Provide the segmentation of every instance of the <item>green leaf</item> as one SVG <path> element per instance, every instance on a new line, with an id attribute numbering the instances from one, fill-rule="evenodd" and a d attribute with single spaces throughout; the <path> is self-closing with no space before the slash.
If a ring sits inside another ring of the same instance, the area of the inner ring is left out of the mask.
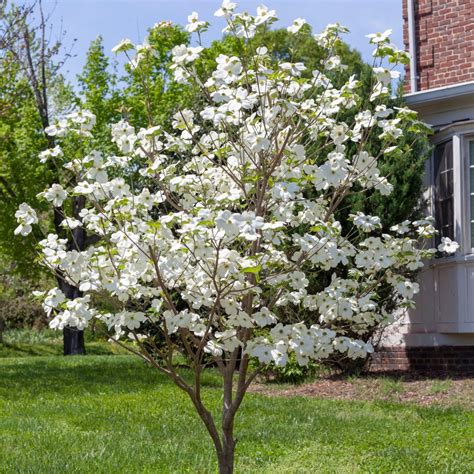
<path id="1" fill-rule="evenodd" d="M 262 265 L 258 264 L 257 266 L 251 267 L 246 267 L 242 269 L 242 272 L 245 273 L 249 273 L 258 274 L 262 269 Z"/>
<path id="2" fill-rule="evenodd" d="M 214 221 L 210 220 L 202 220 L 204 221 L 200 221 L 199 224 L 201 226 L 209 227 L 213 227 L 215 225 Z"/>
<path id="3" fill-rule="evenodd" d="M 262 265 L 260 264 L 256 265 L 258 266 L 250 267 L 246 267 L 241 270 L 244 273 L 248 273 L 253 274 L 256 276 L 256 280 L 258 284 L 260 282 L 260 278 L 259 274 L 262 269 Z"/>

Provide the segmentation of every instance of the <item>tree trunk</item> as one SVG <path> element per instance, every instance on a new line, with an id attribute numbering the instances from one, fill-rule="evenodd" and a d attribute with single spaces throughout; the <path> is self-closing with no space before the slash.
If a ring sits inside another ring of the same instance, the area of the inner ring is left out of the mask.
<path id="1" fill-rule="evenodd" d="M 232 393 L 232 384 L 229 380 L 228 373 L 223 376 L 225 380 L 224 387 L 224 401 L 222 423 L 222 430 L 220 435 L 210 412 L 206 409 L 202 403 L 199 395 L 197 396 L 191 391 L 187 391 L 208 431 L 212 439 L 217 457 L 219 470 L 219 474 L 233 474 L 234 470 L 234 455 L 236 442 L 233 437 L 233 429 L 235 413 L 230 411 L 229 398 Z"/>
<path id="2" fill-rule="evenodd" d="M 84 331 L 75 328 L 65 327 L 63 333 L 64 355 L 86 355 L 84 340 Z"/>
<path id="3" fill-rule="evenodd" d="M 234 470 L 234 463 L 235 441 L 232 436 L 232 433 L 224 433 L 223 436 L 222 451 L 218 455 L 219 474 L 233 474 Z"/>
<path id="4" fill-rule="evenodd" d="M 223 400 L 222 423 L 221 448 L 218 452 L 219 474 L 232 474 L 234 470 L 234 455 L 236 442 L 233 436 L 234 421 L 236 410 L 234 406 L 233 393 L 233 379 L 237 354 L 236 350 L 224 371 L 223 376 Z"/>
<path id="5" fill-rule="evenodd" d="M 85 355 L 86 353 L 84 339 L 84 331 L 69 327 L 63 329 L 63 351 L 64 355 Z M 70 284 L 63 279 L 61 275 L 58 276 L 58 283 L 59 287 L 68 300 L 73 300 L 81 296 L 81 293 L 78 288 Z"/>

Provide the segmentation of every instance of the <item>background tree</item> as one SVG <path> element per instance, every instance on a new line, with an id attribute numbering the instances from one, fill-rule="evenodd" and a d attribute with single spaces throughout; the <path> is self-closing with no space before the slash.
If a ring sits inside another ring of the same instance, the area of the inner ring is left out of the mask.
<path id="1" fill-rule="evenodd" d="M 3 84 L 1 100 L 8 105 L 1 115 L 2 148 L 2 159 L 0 171 L 2 175 L 3 194 L 9 202 L 5 209 L 24 201 L 23 196 L 36 194 L 58 179 L 57 170 L 50 163 L 38 165 L 37 158 L 41 151 L 55 146 L 55 138 L 45 133 L 51 122 L 52 117 L 59 116 L 70 104 L 72 93 L 59 72 L 67 55 L 60 59 L 62 38 L 49 42 L 50 23 L 49 17 L 45 15 L 41 0 L 31 6 L 18 6 L 13 3 L 5 3 L 0 28 L 2 40 L 0 58 Z M 1 248 L 15 269 L 21 270 L 31 267 L 35 255 L 31 244 L 25 243 L 20 256 L 16 250 L 10 249 L 13 236 L 12 218 L 5 218 L 0 225 Z M 66 327 L 64 331 L 64 354 L 85 354 L 83 332 Z M 65 232 L 61 226 L 63 219 L 63 210 L 58 207 L 54 211 L 54 217 L 51 222 L 59 236 Z M 58 273 L 58 283 L 70 298 L 78 297 L 79 290 L 63 280 Z M 70 243 L 71 248 L 83 249 L 86 237 L 79 228 Z M 73 206 L 77 213 L 81 211 L 78 201 Z"/>
<path id="2" fill-rule="evenodd" d="M 0 201 L 0 237 L 1 281 L 6 283 L 1 285 L 2 299 L 8 298 L 18 302 L 18 298 L 23 299 L 28 292 L 26 288 L 37 288 L 37 283 L 41 270 L 33 265 L 35 257 L 35 242 L 31 239 L 22 239 L 12 234 L 17 225 L 14 218 L 15 210 L 22 201 L 31 200 L 41 207 L 35 195 L 46 186 L 52 175 L 43 164 L 38 164 L 37 155 L 49 145 L 43 131 L 43 126 L 33 91 L 21 63 L 17 59 L 17 47 L 22 38 L 23 25 L 30 13 L 27 7 L 17 7 L 9 9 L 7 2 L 2 2 L 0 14 Z M 3 308 L 8 308 L 10 312 L 2 311 L 0 318 L 0 330 L 30 321 L 29 317 L 25 319 L 16 309 L 25 305 L 3 303 Z"/>
<path id="3" fill-rule="evenodd" d="M 79 96 L 77 101 L 80 108 L 91 111 L 96 116 L 96 123 L 94 127 L 94 135 L 97 141 L 97 145 L 106 143 L 110 143 L 111 134 L 110 131 L 110 123 L 118 122 L 122 118 L 123 104 L 123 94 L 119 87 L 116 69 L 116 64 L 111 62 L 110 58 L 105 54 L 103 44 L 103 38 L 99 36 L 92 41 L 86 55 L 85 64 L 81 73 L 77 76 L 77 80 L 79 91 Z M 104 152 L 109 152 L 112 150 L 104 150 Z"/>
<path id="4" fill-rule="evenodd" d="M 125 65 L 125 75 L 120 79 L 123 84 L 122 95 L 122 106 L 123 116 L 128 121 L 138 127 L 146 127 L 154 125 L 164 126 L 169 129 L 171 125 L 171 117 L 178 108 L 190 103 L 193 99 L 192 91 L 175 81 L 171 73 L 171 52 L 174 47 L 180 44 L 189 44 L 189 34 L 183 31 L 181 27 L 173 25 L 169 22 L 161 22 L 150 28 L 146 42 L 139 46 L 139 52 L 134 60 Z M 139 60 L 139 67 L 136 66 Z"/>

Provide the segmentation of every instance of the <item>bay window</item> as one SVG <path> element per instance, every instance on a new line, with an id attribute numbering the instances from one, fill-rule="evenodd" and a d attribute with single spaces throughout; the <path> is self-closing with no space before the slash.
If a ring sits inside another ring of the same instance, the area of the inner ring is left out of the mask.
<path id="1" fill-rule="evenodd" d="M 465 133 L 440 133 L 435 141 L 431 164 L 431 195 L 432 213 L 438 233 L 434 240 L 436 247 L 440 242 L 442 237 L 447 237 L 458 242 L 460 246 L 457 256 L 471 255 L 474 260 L 474 135 L 472 129 Z"/>
<path id="2" fill-rule="evenodd" d="M 429 288 L 434 299 L 432 309 L 437 332 L 456 334 L 474 332 L 474 162 L 474 121 L 450 125 L 439 131 L 434 138 L 435 145 L 430 164 L 432 213 L 438 233 L 435 239 L 436 246 L 444 236 L 459 242 L 459 249 L 455 255 L 448 256 L 440 254 L 430 263 L 430 271 L 425 274 L 422 285 Z"/>

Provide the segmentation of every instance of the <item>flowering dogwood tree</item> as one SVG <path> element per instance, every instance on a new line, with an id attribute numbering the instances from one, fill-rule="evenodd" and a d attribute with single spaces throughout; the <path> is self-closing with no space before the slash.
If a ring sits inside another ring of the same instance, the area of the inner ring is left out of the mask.
<path id="1" fill-rule="evenodd" d="M 73 236 L 78 227 L 97 238 L 84 252 L 66 247 L 67 240 L 53 233 L 39 243 L 43 264 L 82 291 L 80 296 L 69 301 L 57 287 L 46 293 L 43 303 L 54 328 L 75 327 L 83 330 L 94 318 L 105 322 L 115 341 L 134 340 L 127 347 L 169 377 L 188 394 L 214 442 L 220 473 L 233 473 L 235 440 L 233 429 L 235 417 L 248 388 L 261 369 L 271 362 L 283 367 L 292 352 L 301 366 L 336 352 L 351 358 L 362 357 L 373 350 L 370 344 L 347 336 L 348 330 L 363 335 L 366 328 L 390 316 L 376 289 L 382 284 L 390 285 L 398 296 L 400 306 L 412 304 L 419 285 L 407 276 L 422 266 L 421 259 L 434 253 L 409 236 L 414 232 L 423 240 L 435 234 L 431 219 L 404 223 L 382 231 L 379 217 L 359 213 L 351 216 L 353 227 L 347 234 L 333 215 L 349 194 L 374 188 L 382 194 L 390 193 L 392 187 L 376 166 L 379 156 L 396 152 L 402 124 L 424 131 L 414 112 L 404 108 L 390 109 L 385 104 L 392 79 L 398 76 L 392 67 L 408 58 L 390 43 L 388 32 L 368 36 L 374 47 L 374 82 L 369 100 L 358 95 L 358 78 L 352 77 L 338 89 L 329 78 L 345 67 L 333 50 L 345 28 L 335 23 L 315 37 L 327 54 L 319 70 L 307 71 L 303 63 L 282 62 L 275 68 L 269 52 L 264 46 L 253 50 L 243 47 L 241 56 L 220 55 L 210 77 L 202 77 L 197 66 L 204 47 L 176 46 L 173 51 L 173 73 L 176 80 L 202 90 L 202 100 L 194 110 L 177 110 L 171 134 L 155 126 L 137 130 L 124 120 L 111 126 L 118 153 L 107 157 L 92 149 L 84 156 L 70 156 L 59 147 L 42 154 L 41 160 L 54 160 L 63 170 L 64 181 L 44 191 L 42 197 L 64 213 L 63 228 Z M 227 22 L 224 32 L 235 36 L 245 47 L 259 27 L 266 27 L 276 20 L 276 11 L 259 6 L 256 16 L 235 12 L 236 5 L 226 0 L 215 14 Z M 87 143 L 94 125 L 94 116 L 84 110 L 62 118 L 46 131 L 60 141 L 72 134 Z M 201 391 L 202 370 L 212 361 L 223 378 L 223 411 L 217 418 L 203 403 Z M 40 220 L 32 208 L 23 203 L 17 213 L 19 234 L 28 235 Z M 114 51 L 135 52 L 130 64 L 137 69 L 145 54 L 154 54 L 150 46 L 123 40 Z M 330 284 L 322 291 L 311 292 L 308 276 L 332 273 Z M 289 324 L 285 314 L 307 314 L 307 309 L 318 315 L 318 325 L 302 320 Z M 193 12 L 186 29 L 199 35 L 209 26 Z M 192 380 L 177 367 L 175 355 L 182 353 L 192 363 Z M 78 217 L 68 217 L 69 201 L 80 196 L 85 205 Z M 380 149 L 369 151 L 367 144 L 373 133 L 380 137 Z M 100 305 L 101 294 L 115 303 L 113 313 Z M 306 21 L 298 18 L 288 29 L 295 36 Z M 456 244 L 444 239 L 440 251 L 456 251 Z"/>

